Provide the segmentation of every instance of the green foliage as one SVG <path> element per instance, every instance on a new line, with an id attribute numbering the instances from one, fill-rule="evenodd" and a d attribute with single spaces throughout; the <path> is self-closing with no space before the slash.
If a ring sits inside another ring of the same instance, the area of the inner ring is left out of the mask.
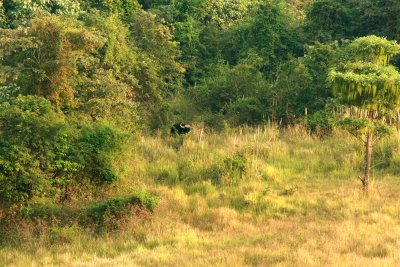
<path id="1" fill-rule="evenodd" d="M 326 82 L 330 69 L 338 63 L 342 57 L 341 52 L 341 45 L 335 41 L 334 43 L 326 44 L 317 43 L 314 45 L 306 47 L 306 52 L 304 56 L 296 59 L 291 59 L 280 65 L 279 69 L 276 73 L 276 79 L 273 86 L 274 105 L 272 111 L 274 119 L 278 120 L 283 119 L 284 122 L 288 123 L 301 120 L 304 115 L 306 110 L 309 115 L 324 109 L 325 106 L 333 95 L 332 91 L 328 83 Z"/>
<path id="2" fill-rule="evenodd" d="M 158 202 L 158 198 L 147 193 L 142 193 L 125 198 L 118 198 L 112 199 L 105 201 L 96 203 L 87 208 L 88 213 L 93 216 L 97 218 L 103 217 L 107 212 L 114 215 L 126 208 L 127 205 L 139 205 L 143 208 L 147 209 L 149 211 L 153 212 L 157 206 Z"/>
<path id="3" fill-rule="evenodd" d="M 341 99 L 351 105 L 355 105 L 369 110 L 380 111 L 387 109 L 392 109 L 400 104 L 400 75 L 396 69 L 392 66 L 388 66 L 390 57 L 400 53 L 400 46 L 395 42 L 374 36 L 369 36 L 354 40 L 348 47 L 347 52 L 348 61 L 341 64 L 329 73 L 328 79 L 332 86 L 335 94 Z"/>
<path id="4" fill-rule="evenodd" d="M 244 176 L 246 172 L 246 159 L 243 155 L 239 154 L 225 158 L 224 160 L 226 175 L 230 179 L 226 182 L 229 184 L 233 184 L 237 183 L 244 178 Z"/>
<path id="5" fill-rule="evenodd" d="M 264 120 L 264 108 L 259 99 L 252 97 L 248 97 L 246 98 L 242 98 L 237 100 L 228 107 L 227 110 L 228 113 L 231 117 L 233 121 L 232 125 L 254 124 L 256 125 L 262 123 Z"/>
<path id="6" fill-rule="evenodd" d="M 346 118 L 341 120 L 338 123 L 339 126 L 347 130 L 354 135 L 358 137 L 362 137 L 366 135 L 371 132 L 375 132 L 376 137 L 387 135 L 393 132 L 391 127 L 379 121 L 377 122 L 371 121 L 370 119 L 354 118 Z"/>
<path id="7" fill-rule="evenodd" d="M 84 220 L 87 220 L 88 225 L 94 224 L 96 227 L 96 232 L 100 233 L 105 230 L 115 230 L 118 226 L 118 220 L 120 220 L 125 216 L 132 212 L 132 210 L 128 209 L 136 206 L 140 208 L 148 211 L 153 213 L 158 203 L 158 198 L 147 193 L 141 193 L 125 198 L 118 198 L 110 199 L 106 201 L 100 202 L 93 204 L 87 208 L 86 213 Z"/>
<path id="8" fill-rule="evenodd" d="M 24 206 L 21 211 L 23 216 L 28 219 L 32 221 L 39 219 L 43 219 L 49 221 L 55 218 L 60 219 L 66 214 L 66 211 L 61 209 L 58 205 L 47 203 L 43 204 L 35 204 Z"/>
<path id="9" fill-rule="evenodd" d="M 210 23 L 215 24 L 219 26 L 228 26 L 241 19 L 244 17 L 251 2 L 252 1 L 246 0 L 233 0 L 229 1 L 219 0 L 206 0 L 203 2 L 203 6 L 205 14 L 205 20 Z"/>
<path id="10" fill-rule="evenodd" d="M 321 136 L 325 136 L 331 134 L 336 126 L 336 122 L 332 110 L 324 109 L 326 110 L 320 110 L 314 113 L 310 116 L 306 118 L 307 120 L 307 125 L 310 130 L 314 133 Z"/>
<path id="11" fill-rule="evenodd" d="M 67 188 L 72 185 L 77 186 L 81 181 L 87 179 L 97 185 L 114 182 L 117 178 L 112 162 L 115 156 L 120 150 L 123 142 L 126 138 L 121 132 L 104 125 L 95 125 L 91 127 L 84 127 L 80 132 L 65 121 L 65 116 L 54 111 L 49 101 L 41 97 L 33 96 L 20 96 L 0 104 L 0 133 L 1 137 L 0 148 L 1 152 L 0 161 L 0 194 L 2 201 L 8 205 L 21 205 L 26 203 L 35 196 L 54 196 L 59 194 L 62 201 L 68 198 Z"/>
<path id="12" fill-rule="evenodd" d="M 337 95 L 351 104 L 358 105 L 369 109 L 384 110 L 387 108 L 392 108 L 400 104 L 400 98 L 399 94 L 400 86 L 400 75 L 395 67 L 391 66 L 381 66 L 371 63 L 366 63 L 358 62 L 356 63 L 348 63 L 331 72 L 329 78 L 333 85 L 334 91 Z"/>
<path id="13" fill-rule="evenodd" d="M 15 28 L 19 26 L 28 24 L 30 19 L 33 17 L 34 13 L 40 10 L 43 10 L 53 14 L 62 15 L 77 16 L 82 12 L 81 10 L 79 1 L 75 0 L 4 0 L 3 2 L 4 14 L 7 25 L 13 28 Z"/>
<path id="14" fill-rule="evenodd" d="M 130 28 L 136 44 L 147 56 L 140 58 L 137 74 L 139 81 L 139 94 L 143 97 L 152 92 L 162 98 L 169 98 L 179 90 L 185 69 L 181 63 L 177 60 L 180 56 L 180 52 L 178 44 L 174 39 L 171 31 L 168 26 L 159 21 L 155 15 L 146 13 L 136 16 Z"/>
<path id="15" fill-rule="evenodd" d="M 360 1 L 360 5 L 359 9 L 361 9 L 360 16 L 358 16 L 359 22 L 357 22 L 357 36 L 364 36 L 374 34 L 372 35 L 384 36 L 391 40 L 400 40 L 400 31 L 398 27 L 394 27 L 398 21 L 398 15 L 397 15 L 400 11 L 400 2 L 395 0 L 367 0 L 365 1 Z"/>
<path id="16" fill-rule="evenodd" d="M 369 35 L 371 36 L 361 37 L 356 39 L 350 43 L 347 49 L 349 54 L 350 60 L 368 62 L 378 65 L 383 66 L 387 66 L 392 58 L 400 53 L 400 45 L 395 41 L 390 41 L 385 38 L 380 37 L 373 35 Z"/>
<path id="17" fill-rule="evenodd" d="M 204 170 L 203 171 L 202 175 L 208 179 L 215 185 L 222 185 L 223 183 L 224 168 L 223 164 L 214 163 Z"/>
<path id="18" fill-rule="evenodd" d="M 275 3 L 268 1 L 261 4 L 255 13 L 254 22 L 251 23 L 250 30 L 250 44 L 259 54 L 263 59 L 263 72 L 268 76 L 273 75 L 281 61 L 287 60 L 292 55 L 299 56 L 303 54 L 303 46 L 302 33 L 292 24 L 293 18 L 289 17 L 283 2 L 279 2 Z"/>
<path id="19" fill-rule="evenodd" d="M 178 173 L 174 171 L 164 169 L 158 174 L 156 178 L 156 182 L 169 185 L 175 185 L 177 184 L 179 180 Z"/>
<path id="20" fill-rule="evenodd" d="M 2 75 L 7 77 L 6 83 L 13 82 L 20 86 L 28 94 L 32 94 L 44 96 L 53 102 L 56 106 L 65 108 L 68 105 L 72 104 L 74 96 L 74 87 L 78 78 L 76 68 L 76 63 L 78 58 L 82 53 L 89 52 L 94 52 L 103 45 L 103 38 L 95 33 L 82 28 L 77 22 L 70 19 L 64 19 L 54 16 L 46 16 L 34 20 L 32 25 L 20 33 L 16 30 L 14 42 L 19 43 L 25 39 L 32 39 L 33 44 L 28 43 L 24 45 L 19 49 L 14 49 L 11 54 L 4 58 L 2 64 L 9 68 L 13 68 L 14 72 L 8 73 L 7 67 Z M 2 40 L 7 41 L 4 35 Z"/>
<path id="21" fill-rule="evenodd" d="M 374 0 L 354 1 L 332 0 L 320 0 L 313 1 L 307 12 L 304 28 L 309 40 L 326 42 L 327 41 L 346 39 L 352 39 L 356 37 L 371 35 L 375 35 L 399 41 L 400 37 L 398 27 L 393 26 L 398 24 L 398 19 L 397 15 L 400 9 L 400 3 L 395 0 Z"/>
<path id="22" fill-rule="evenodd" d="M 86 8 L 94 8 L 103 12 L 107 15 L 114 14 L 118 14 L 124 21 L 128 21 L 140 10 L 140 6 L 137 0 L 119 0 L 115 1 L 101 0 L 83 0 L 85 6 L 86 4 Z"/>
<path id="23" fill-rule="evenodd" d="M 194 88 L 189 92 L 189 96 L 197 105 L 198 109 L 211 111 L 215 116 L 224 115 L 220 119 L 230 120 L 234 125 L 247 124 L 256 124 L 262 122 L 264 114 L 268 106 L 261 104 L 263 102 L 265 103 L 269 96 L 270 92 L 260 70 L 260 64 L 261 58 L 254 54 L 250 54 L 247 58 L 243 60 L 237 65 L 233 67 L 220 63 L 214 67 L 214 72 L 204 81 L 203 85 Z"/>
<path id="24" fill-rule="evenodd" d="M 349 9 L 348 1 L 334 0 L 318 0 L 313 3 L 308 11 L 305 29 L 306 32 L 312 40 L 316 40 L 324 42 L 328 41 L 337 40 L 349 36 L 352 29 L 352 23 L 351 13 L 355 11 Z"/>
<path id="25" fill-rule="evenodd" d="M 4 28 L 6 25 L 6 21 L 5 14 L 4 5 L 2 1 L 0 4 L 0 28 Z"/>
<path id="26" fill-rule="evenodd" d="M 33 197 L 43 194 L 48 191 L 51 184 L 51 180 L 47 179 L 50 175 L 52 167 L 52 161 L 55 156 L 55 147 L 58 137 L 64 132 L 64 119 L 62 115 L 56 113 L 52 108 L 50 102 L 43 98 L 32 96 L 24 97 L 20 96 L 9 102 L 3 102 L 0 106 L 0 133 L 1 137 L 0 148 L 1 152 L 0 157 L 0 197 L 2 201 L 11 205 L 25 203 Z"/>
<path id="27" fill-rule="evenodd" d="M 77 142 L 78 150 L 76 151 L 80 164 L 83 166 L 82 171 L 82 175 L 97 185 L 108 184 L 118 179 L 118 177 L 113 168 L 113 158 L 121 149 L 123 144 L 126 139 L 126 135 L 119 131 L 108 126 L 102 124 L 83 128 L 81 132 L 81 135 Z"/>
<path id="28" fill-rule="evenodd" d="M 69 225 L 71 222 L 78 223 L 83 226 L 88 227 L 95 227 L 95 230 L 100 233 L 105 230 L 114 230 L 118 225 L 118 220 L 122 219 L 133 212 L 154 212 L 158 204 L 158 197 L 157 197 L 145 192 L 141 192 L 132 195 L 128 197 L 112 198 L 108 200 L 102 201 L 87 205 L 81 205 L 78 207 L 61 206 L 49 203 L 35 203 L 22 208 L 22 217 L 30 222 L 35 222 L 40 221 L 50 223 L 57 221 L 62 222 L 62 225 Z M 50 233 L 50 237 L 51 239 L 53 234 L 57 235 L 57 233 Z M 132 208 L 138 208 L 136 210 Z"/>

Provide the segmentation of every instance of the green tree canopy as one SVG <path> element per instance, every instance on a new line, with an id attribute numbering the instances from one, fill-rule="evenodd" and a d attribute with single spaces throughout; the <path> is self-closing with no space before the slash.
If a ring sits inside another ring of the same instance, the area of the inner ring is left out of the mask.
<path id="1" fill-rule="evenodd" d="M 392 109 L 400 104 L 400 74 L 394 66 L 389 65 L 390 59 L 395 55 L 400 54 L 400 45 L 395 41 L 388 41 L 387 39 L 374 36 L 369 36 L 355 39 L 347 48 L 347 61 L 331 71 L 328 78 L 332 85 L 335 94 L 348 104 L 358 106 L 369 110 L 380 111 L 387 109 Z"/>

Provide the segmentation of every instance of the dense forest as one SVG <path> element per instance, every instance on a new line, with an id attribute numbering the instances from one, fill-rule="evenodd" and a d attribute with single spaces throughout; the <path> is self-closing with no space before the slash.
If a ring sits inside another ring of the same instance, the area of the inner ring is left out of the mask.
<path id="1" fill-rule="evenodd" d="M 201 142 L 203 132 L 215 136 L 253 129 L 259 132 L 266 127 L 291 130 L 297 125 L 319 140 L 333 137 L 336 128 L 342 128 L 365 143 L 365 155 L 360 151 L 354 171 L 365 170 L 365 176 L 360 178 L 366 191 L 368 187 L 372 154 L 380 156 L 371 149 L 374 142 L 392 133 L 392 126 L 400 127 L 400 76 L 398 72 L 400 47 L 400 0 L 85 0 L 1 0 L 0 5 L 0 223 L 1 233 L 14 231 L 16 220 L 28 220 L 49 213 L 62 221 L 62 213 L 78 217 L 79 224 L 86 226 L 94 221 L 100 230 L 106 212 L 118 217 L 123 206 L 138 204 L 147 212 L 153 212 L 159 200 L 143 182 L 127 182 L 130 175 L 143 173 L 143 154 L 150 163 L 158 158 L 151 155 L 152 136 L 172 151 L 164 158 L 175 157 L 184 142 L 184 137 L 170 138 L 169 131 L 172 124 L 183 121 L 196 126 L 191 134 Z M 200 181 L 212 181 L 209 186 L 230 185 L 254 166 L 247 154 L 237 152 L 223 158 L 214 165 L 206 166 L 197 174 L 190 174 L 196 167 L 179 163 L 175 170 L 161 169 L 156 173 L 152 166 L 145 170 L 158 182 L 170 185 L 182 182 L 193 185 Z M 80 202 L 89 205 L 72 213 L 64 211 Z M 358 146 L 351 142 L 350 150 Z M 389 168 L 393 163 L 381 164 Z M 284 194 L 291 194 L 287 187 Z"/>

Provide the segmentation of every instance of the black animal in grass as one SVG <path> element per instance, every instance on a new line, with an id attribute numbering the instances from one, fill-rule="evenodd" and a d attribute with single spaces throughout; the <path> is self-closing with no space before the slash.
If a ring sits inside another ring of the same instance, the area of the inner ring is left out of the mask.
<path id="1" fill-rule="evenodd" d="M 170 134 L 173 135 L 184 135 L 190 132 L 191 130 L 191 126 L 192 125 L 180 122 L 175 124 L 171 127 Z"/>

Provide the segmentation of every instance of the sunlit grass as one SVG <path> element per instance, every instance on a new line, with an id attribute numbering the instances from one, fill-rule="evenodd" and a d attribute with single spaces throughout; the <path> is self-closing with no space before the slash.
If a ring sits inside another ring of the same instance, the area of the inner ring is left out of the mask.
<path id="1" fill-rule="evenodd" d="M 301 128 L 294 128 L 281 132 L 273 127 L 256 129 L 247 128 L 235 133 L 213 134 L 202 134 L 201 139 L 197 130 L 182 142 L 166 136 L 141 137 L 136 140 L 126 158 L 117 163 L 123 178 L 116 186 L 110 189 L 110 195 L 120 194 L 135 189 L 149 191 L 159 196 L 160 203 L 152 216 L 144 218 L 133 216 L 124 221 L 119 231 L 95 236 L 79 225 L 42 226 L 32 229 L 27 225 L 23 236 L 4 243 L 0 250 L 0 266 L 222 266 L 400 266 L 400 177 L 396 175 L 400 170 L 394 163 L 398 158 L 398 141 L 395 137 L 381 144 L 374 160 L 387 168 L 374 167 L 369 198 L 363 197 L 357 177 L 362 170 L 362 146 L 341 132 L 322 139 L 311 136 Z"/>

